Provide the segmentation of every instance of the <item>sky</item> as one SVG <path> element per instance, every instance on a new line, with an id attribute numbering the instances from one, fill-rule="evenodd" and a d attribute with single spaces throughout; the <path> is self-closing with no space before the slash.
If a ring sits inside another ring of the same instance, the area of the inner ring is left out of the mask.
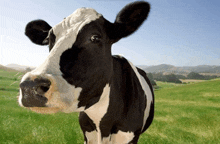
<path id="1" fill-rule="evenodd" d="M 168 64 L 176 66 L 218 65 L 220 65 L 220 0 L 147 0 L 151 5 L 150 13 L 147 19 L 139 29 L 132 35 L 119 41 L 112 46 L 112 54 L 119 54 L 124 56 L 136 65 L 150 65 Z M 97 12 L 102 14 L 107 19 L 111 22 L 115 20 L 117 13 L 127 4 L 135 0 L 50 0 L 0 0 L 0 64 L 5 65 L 13 63 L 21 65 L 33 66 L 37 66 L 44 62 L 44 61 L 49 54 L 49 50 L 47 46 L 41 46 L 33 44 L 24 34 L 24 30 L 27 23 L 36 19 L 42 19 L 48 22 L 51 26 L 55 26 L 66 17 L 74 12 L 77 8 L 86 7 L 94 8 Z"/>

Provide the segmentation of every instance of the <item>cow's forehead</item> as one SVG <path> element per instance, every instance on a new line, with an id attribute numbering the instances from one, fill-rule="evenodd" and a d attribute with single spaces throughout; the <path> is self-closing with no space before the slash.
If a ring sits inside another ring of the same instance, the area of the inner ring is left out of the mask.
<path id="1" fill-rule="evenodd" d="M 101 16 L 102 16 L 101 14 L 97 13 L 94 9 L 90 8 L 80 8 L 78 9 L 58 24 L 56 25 L 52 28 L 54 33 L 56 36 L 56 40 L 58 40 L 63 37 L 67 38 L 71 36 L 72 37 L 71 39 L 76 37 L 80 29 L 84 26 L 92 21 L 96 20 L 97 19 Z"/>

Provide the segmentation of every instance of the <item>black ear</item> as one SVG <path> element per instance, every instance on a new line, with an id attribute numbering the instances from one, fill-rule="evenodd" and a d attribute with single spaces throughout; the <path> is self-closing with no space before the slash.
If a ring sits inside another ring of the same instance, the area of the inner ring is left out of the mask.
<path id="1" fill-rule="evenodd" d="M 134 2 L 127 5 L 119 12 L 113 25 L 111 29 L 113 28 L 115 30 L 111 30 L 110 34 L 110 38 L 114 39 L 113 40 L 113 42 L 115 42 L 124 37 L 128 36 L 137 30 L 141 25 L 147 17 L 150 10 L 150 4 L 146 2 L 142 1 L 137 1 L 139 2 Z"/>
<path id="2" fill-rule="evenodd" d="M 28 36 L 31 41 L 36 44 L 43 45 L 48 45 L 49 43 L 49 41 L 48 40 L 44 40 L 47 38 L 49 30 L 51 29 L 51 26 L 46 22 L 42 20 L 36 20 L 29 22 L 26 27 L 25 30 L 25 35 Z"/>

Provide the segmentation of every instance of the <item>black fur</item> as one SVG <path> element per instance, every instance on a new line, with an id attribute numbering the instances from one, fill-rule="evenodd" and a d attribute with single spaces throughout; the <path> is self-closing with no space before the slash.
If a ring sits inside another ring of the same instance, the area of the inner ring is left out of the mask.
<path id="1" fill-rule="evenodd" d="M 82 112 L 80 112 L 79 117 L 79 123 L 84 135 L 84 139 L 87 143 L 87 139 L 85 135 L 86 132 L 91 132 L 95 130 L 97 131 L 96 127 L 92 120 L 90 119 L 86 113 Z"/>
<path id="2" fill-rule="evenodd" d="M 124 7 L 118 14 L 114 23 L 113 30 L 110 31 L 110 38 L 112 38 L 113 42 L 117 42 L 120 39 L 126 37 L 130 35 L 137 30 L 146 19 L 147 18 L 150 11 L 150 7 L 149 3 L 142 1 L 138 2 L 131 3 Z"/>
<path id="3" fill-rule="evenodd" d="M 50 52 L 55 44 L 56 37 L 53 32 L 53 31 L 52 29 L 49 33 L 48 39 L 49 43 L 49 50 Z"/>
<path id="4" fill-rule="evenodd" d="M 51 28 L 51 26 L 46 22 L 42 20 L 35 20 L 30 22 L 29 22 L 26 27 L 25 30 L 25 35 L 28 36 L 31 41 L 36 44 L 43 45 L 48 45 L 48 43 L 43 43 L 43 42 L 48 35 L 48 33 Z"/>

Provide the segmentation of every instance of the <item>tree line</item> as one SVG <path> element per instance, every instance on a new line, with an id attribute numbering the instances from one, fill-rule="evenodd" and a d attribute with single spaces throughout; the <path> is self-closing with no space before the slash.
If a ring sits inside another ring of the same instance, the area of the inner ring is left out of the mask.
<path id="1" fill-rule="evenodd" d="M 156 85 L 155 79 L 156 81 L 169 82 L 177 83 L 181 83 L 183 82 L 179 80 L 182 79 L 191 79 L 204 80 L 208 80 L 217 78 L 220 76 L 215 75 L 209 76 L 211 75 L 202 75 L 198 73 L 194 72 L 190 72 L 187 76 L 175 74 L 171 74 L 165 75 L 162 72 L 158 73 L 147 73 L 147 75 L 150 80 L 152 85 Z"/>

